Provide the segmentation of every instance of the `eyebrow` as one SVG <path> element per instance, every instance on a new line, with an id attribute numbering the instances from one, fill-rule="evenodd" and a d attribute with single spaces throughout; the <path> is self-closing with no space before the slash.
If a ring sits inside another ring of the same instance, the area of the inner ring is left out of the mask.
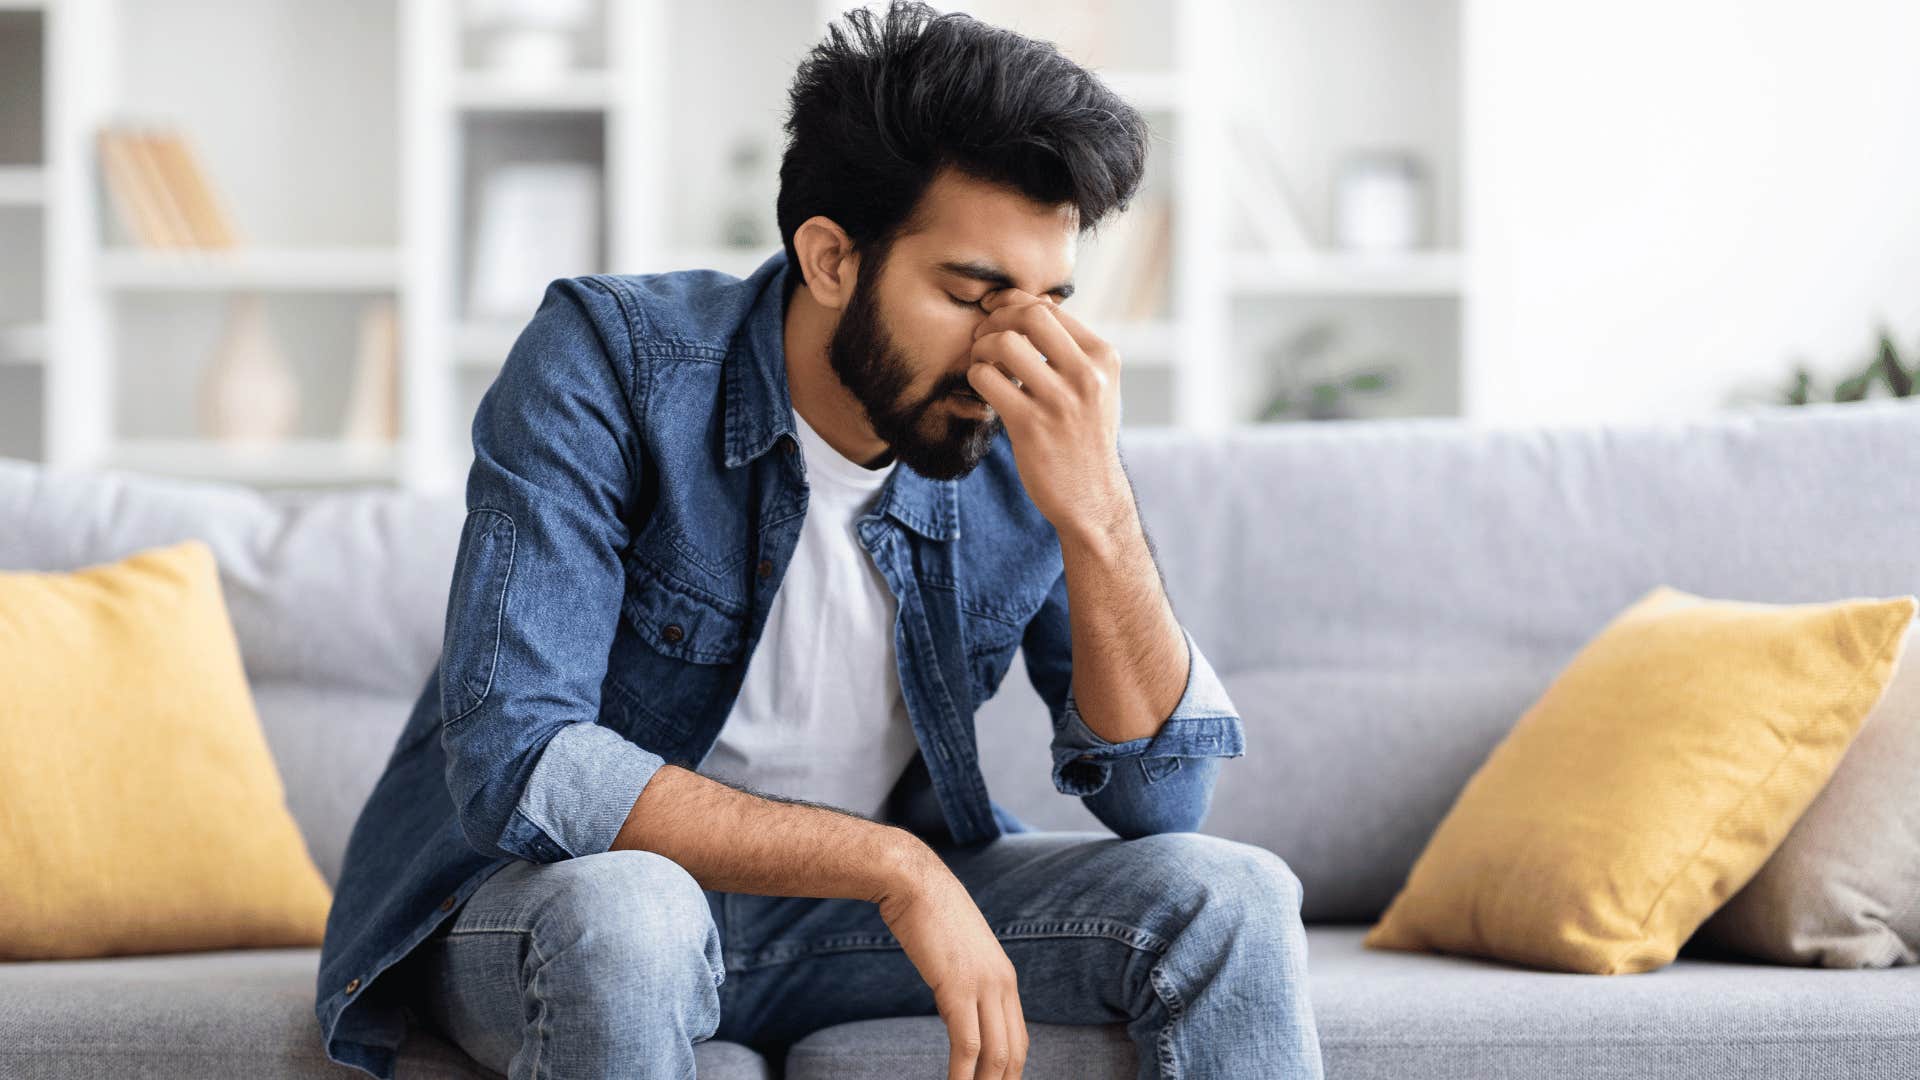
<path id="1" fill-rule="evenodd" d="M 991 284 L 1000 289 L 1018 288 L 1010 275 L 995 265 L 979 261 L 945 261 L 938 264 L 936 269 L 948 273 Z M 1076 288 L 1070 280 L 1056 285 L 1045 292 L 1058 294 L 1063 301 L 1071 296 Z"/>

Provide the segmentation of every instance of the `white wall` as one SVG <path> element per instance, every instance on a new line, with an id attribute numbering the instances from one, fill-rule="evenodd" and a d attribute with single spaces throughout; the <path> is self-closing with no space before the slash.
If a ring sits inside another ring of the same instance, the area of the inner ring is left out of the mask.
<path id="1" fill-rule="evenodd" d="M 1463 61 L 1466 139 L 1464 228 L 1473 256 L 1464 407 L 1471 418 L 1491 423 L 1678 417 L 1722 408 L 1736 388 L 1782 382 L 1796 355 L 1829 374 L 1865 357 L 1876 321 L 1885 316 L 1910 355 L 1920 347 L 1920 7 L 1905 0 L 1613 0 L 1468 0 Z"/>

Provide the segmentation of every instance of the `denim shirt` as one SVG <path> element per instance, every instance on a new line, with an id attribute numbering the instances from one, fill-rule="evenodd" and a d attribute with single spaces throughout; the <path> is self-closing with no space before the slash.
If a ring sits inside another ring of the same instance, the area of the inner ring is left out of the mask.
<path id="1" fill-rule="evenodd" d="M 479 404 L 471 429 L 474 452 L 438 662 L 350 836 L 321 954 L 315 1007 L 329 1058 L 388 1079 L 407 1024 L 400 988 L 377 983 L 494 870 L 514 859 L 549 862 L 608 851 L 646 783 L 664 763 L 697 769 L 727 718 L 801 530 L 808 489 L 787 382 L 784 345 L 784 249 L 743 279 L 709 270 L 633 275 L 600 274 L 553 280 Z M 855 531 L 898 601 L 894 637 L 902 693 L 920 750 L 892 792 L 883 818 L 933 842 L 971 845 L 1030 828 L 990 797 L 980 769 L 972 717 L 1023 651 L 1029 678 L 1050 711 L 1052 780 L 1121 837 L 1199 829 L 1221 760 L 1243 754 L 1242 720 L 1189 632 L 1186 689 L 1156 735 L 1115 743 L 1096 735 L 1081 718 L 1071 684 L 1069 601 L 1057 532 L 1026 497 L 1004 429 L 973 473 L 954 481 L 933 481 L 901 465 Z"/>

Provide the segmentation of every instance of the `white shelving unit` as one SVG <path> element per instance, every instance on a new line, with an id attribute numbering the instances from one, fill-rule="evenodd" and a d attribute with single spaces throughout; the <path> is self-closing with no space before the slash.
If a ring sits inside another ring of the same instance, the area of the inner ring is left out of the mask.
<path id="1" fill-rule="evenodd" d="M 45 421 L 47 330 L 53 197 L 45 132 L 47 51 L 51 39 L 50 18 L 40 5 L 8 1 L 0 4 L 0 455 L 35 456 L 41 451 Z"/>
<path id="2" fill-rule="evenodd" d="M 747 0 L 702 4 L 647 0 L 602 0 L 582 71 L 533 86 L 487 74 L 451 0 L 410 0 L 414 99 L 409 105 L 407 212 L 412 276 L 434 283 L 411 326 L 408 350 L 434 360 L 418 366 L 416 425 L 439 433 L 424 442 L 416 478 L 423 487 L 458 487 L 471 460 L 468 425 L 481 397 L 526 319 L 470 316 L 466 301 L 473 205 L 485 166 L 511 160 L 579 160 L 598 165 L 605 196 L 600 258 L 577 272 L 640 273 L 704 267 L 744 276 L 780 246 L 773 206 L 784 86 L 797 55 L 823 30 L 829 7 L 755 4 Z M 732 137 L 756 136 L 763 149 L 754 209 L 763 242 L 737 246 L 717 245 L 715 193 L 725 191 L 724 156 Z M 541 297 L 527 295 L 526 317 Z"/>
<path id="3" fill-rule="evenodd" d="M 1253 421 L 1274 390 L 1275 351 L 1319 327 L 1332 327 L 1345 337 L 1349 357 L 1397 356 L 1409 394 L 1372 412 L 1453 413 L 1459 410 L 1468 259 L 1459 246 L 1458 204 L 1461 110 L 1457 63 L 1465 0 L 1408 5 L 1387 0 L 1167 0 L 1120 3 L 1076 0 L 1034 6 L 1007 0 L 944 5 L 1058 44 L 1146 114 L 1155 134 L 1142 198 L 1171 197 L 1174 237 L 1168 304 L 1162 317 L 1143 323 L 1102 323 L 1095 327 L 1119 345 L 1133 384 L 1122 389 L 1129 423 L 1171 423 L 1202 430 Z M 1345 153 L 1381 146 L 1411 151 L 1433 173 L 1430 247 L 1400 253 L 1358 254 L 1332 246 L 1332 180 Z M 1238 165 L 1228 117 L 1236 115 L 1273 133 L 1311 249 L 1281 252 L 1246 250 L 1247 225 L 1234 202 L 1228 172 Z M 1098 238 L 1083 249 L 1082 264 L 1098 257 Z"/>
<path id="4" fill-rule="evenodd" d="M 521 316 L 470 317 L 466 298 L 480 178 L 502 161 L 564 160 L 594 165 L 603 190 L 598 251 L 574 272 L 640 273 L 705 266 L 744 276 L 780 245 L 773 213 L 787 89 L 797 63 L 847 2 L 772 4 L 751 0 L 603 0 L 577 42 L 579 70 L 538 85 L 499 77 L 484 64 L 484 38 L 462 24 L 460 0 L 261 0 L 215 11 L 190 0 L 0 0 L 0 450 L 0 455 L 236 479 L 265 486 L 378 483 L 457 491 L 470 461 L 469 419 L 540 296 L 532 291 Z M 1056 42 L 1144 111 L 1155 135 L 1138 207 L 1169 199 L 1173 250 L 1162 310 L 1148 318 L 1096 322 L 1126 357 L 1125 422 L 1209 428 L 1252 420 L 1270 388 L 1272 346 L 1327 318 L 1354 327 L 1359 352 L 1399 348 L 1417 370 L 1406 412 L 1457 410 L 1469 259 L 1458 247 L 1460 110 L 1456 64 L 1461 0 L 1436 0 L 1412 13 L 1394 0 L 1064 0 L 1047 6 L 980 0 L 947 6 Z M 1435 165 L 1435 247 L 1394 257 L 1244 251 L 1229 188 L 1229 113 L 1255 117 L 1283 140 L 1309 232 L 1327 236 L 1328 180 L 1348 144 L 1408 145 Z M 159 252 L 125 245 L 103 191 L 92 144 L 99 125 L 123 118 L 166 120 L 187 133 L 248 243 L 236 252 Z M 259 293 L 307 394 L 300 430 L 285 444 L 250 450 L 202 438 L 195 427 L 195 385 L 217 345 L 229 299 Z M 390 446 L 358 446 L 333 437 L 351 371 L 356 312 L 374 300 L 392 299 L 400 319 L 399 436 Z M 728 157 L 745 140 L 759 151 L 754 173 L 737 184 Z M 1080 250 L 1083 270 L 1100 258 L 1098 236 Z"/>
<path id="5" fill-rule="evenodd" d="M 1235 4 L 1230 27 L 1205 50 L 1210 70 L 1236 73 L 1212 87 L 1211 101 L 1270 134 L 1308 249 L 1263 253 L 1245 249 L 1245 228 L 1230 220 L 1224 247 L 1210 256 L 1226 267 L 1226 287 L 1199 299 L 1226 309 L 1228 372 L 1216 421 L 1233 423 L 1257 420 L 1291 360 L 1308 383 L 1370 368 L 1390 368 L 1396 381 L 1391 397 L 1352 399 L 1348 415 L 1452 415 L 1461 413 L 1472 255 L 1461 246 L 1466 108 L 1459 67 L 1469 0 L 1428 0 L 1414 5 L 1387 0 L 1269 0 Z M 1385 149 L 1409 155 L 1420 163 L 1428 185 L 1426 245 L 1403 253 L 1342 252 L 1334 242 L 1337 177 L 1349 153 Z M 1223 175 L 1232 162 L 1210 162 L 1208 171 Z"/>

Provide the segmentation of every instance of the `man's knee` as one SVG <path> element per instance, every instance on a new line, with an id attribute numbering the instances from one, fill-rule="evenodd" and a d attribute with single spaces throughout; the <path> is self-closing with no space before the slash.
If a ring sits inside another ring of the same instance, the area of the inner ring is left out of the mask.
<path id="1" fill-rule="evenodd" d="M 1143 867 L 1161 867 L 1175 875 L 1168 887 L 1187 892 L 1215 914 L 1231 918 L 1250 913 L 1280 911 L 1296 922 L 1303 900 L 1303 884 L 1281 856 L 1257 845 L 1196 832 L 1154 834 L 1125 842 L 1135 850 Z"/>
<path id="2" fill-rule="evenodd" d="M 724 976 L 717 935 L 704 891 L 687 870 L 667 857 L 653 852 L 622 848 L 545 865 L 541 873 L 552 882 L 541 902 L 543 910 L 534 925 L 534 944 L 545 958 L 566 950 L 576 965 L 617 972 L 626 977 L 649 970 L 667 973 L 676 965 L 700 965 L 716 987 Z"/>

